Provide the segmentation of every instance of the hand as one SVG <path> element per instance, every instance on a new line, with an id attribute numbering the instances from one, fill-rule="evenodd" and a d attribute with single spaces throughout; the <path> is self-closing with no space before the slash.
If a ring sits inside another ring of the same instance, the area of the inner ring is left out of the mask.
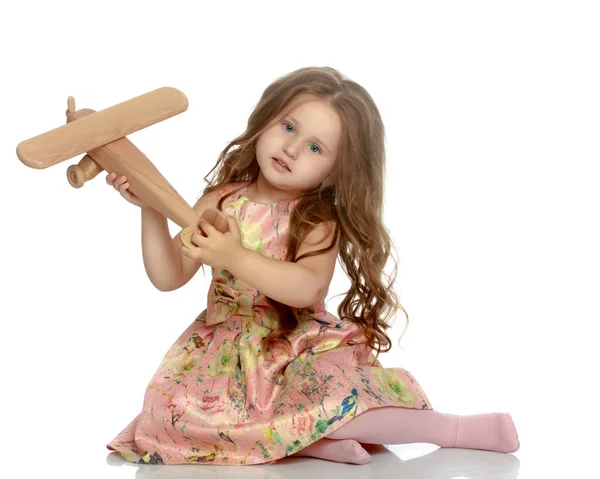
<path id="1" fill-rule="evenodd" d="M 113 186 L 116 190 L 120 192 L 121 196 L 131 203 L 142 208 L 148 207 L 145 202 L 144 202 L 128 190 L 129 186 L 130 186 L 125 176 L 117 177 L 117 173 L 113 172 L 107 175 L 106 180 L 107 184 Z"/>
<path id="2" fill-rule="evenodd" d="M 227 214 L 228 232 L 223 234 L 201 217 L 198 224 L 202 231 L 198 230 L 192 235 L 191 240 L 198 247 L 191 249 L 181 245 L 181 254 L 217 269 L 221 268 L 228 269 L 231 262 L 235 260 L 244 249 L 241 239 L 241 233 L 235 217 Z M 203 230 L 206 236 L 201 235 Z"/>
<path id="3" fill-rule="evenodd" d="M 213 207 L 214 208 L 209 208 L 203 211 L 201 218 L 207 221 L 211 225 L 215 228 L 222 233 L 228 232 L 228 223 L 227 216 L 222 212 L 218 209 Z M 207 235 L 202 232 L 204 237 Z"/>

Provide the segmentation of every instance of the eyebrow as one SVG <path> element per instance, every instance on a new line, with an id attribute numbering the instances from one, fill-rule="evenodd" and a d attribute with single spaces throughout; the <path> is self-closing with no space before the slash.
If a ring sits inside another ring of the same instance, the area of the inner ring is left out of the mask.
<path id="1" fill-rule="evenodd" d="M 331 151 L 327 145 L 317 137 L 315 136 L 314 135 L 315 140 L 320 144 L 324 146 L 328 153 L 331 154 Z M 288 115 L 288 118 L 293 122 L 298 125 L 300 125 L 300 123 L 293 117 Z"/>

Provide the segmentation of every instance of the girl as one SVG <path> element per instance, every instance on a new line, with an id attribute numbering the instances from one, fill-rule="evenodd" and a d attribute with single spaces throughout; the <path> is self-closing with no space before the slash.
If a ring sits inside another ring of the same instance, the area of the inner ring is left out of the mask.
<path id="1" fill-rule="evenodd" d="M 388 321 L 401 307 L 393 290 L 394 276 L 384 285 L 383 272 L 393 244 L 381 219 L 385 173 L 384 130 L 379 111 L 367 90 L 331 68 L 303 68 L 279 78 L 266 89 L 248 121 L 247 130 L 224 148 L 211 172 L 220 167 L 194 208 L 199 217 L 205 209 L 216 207 L 227 215 L 229 230 L 225 235 L 201 219 L 199 224 L 205 235 L 195 233 L 191 240 L 199 247 L 190 250 L 181 245 L 179 234 L 171 239 L 166 218 L 129 192 L 127 178 L 109 174 L 106 181 L 142 210 L 142 244 L 144 265 L 151 281 L 160 291 L 170 291 L 185 285 L 204 263 L 213 268 L 207 306 L 169 350 L 147 388 L 142 411 L 107 447 L 133 462 L 159 464 L 207 463 L 233 465 L 259 464 L 294 455 L 358 464 L 368 463 L 370 456 L 359 443 L 381 444 L 432 443 L 439 446 L 514 452 L 519 448 L 518 436 L 509 413 L 460 416 L 435 412 L 423 389 L 409 372 L 401 368 L 383 368 L 376 358 L 392 346 L 386 332 Z M 352 285 L 335 316 L 327 311 L 324 302 L 339 254 Z"/>

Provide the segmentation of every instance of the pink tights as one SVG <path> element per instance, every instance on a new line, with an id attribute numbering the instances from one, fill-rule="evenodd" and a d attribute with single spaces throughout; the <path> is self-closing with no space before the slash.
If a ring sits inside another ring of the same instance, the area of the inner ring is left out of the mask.
<path id="1" fill-rule="evenodd" d="M 507 453 L 516 452 L 520 446 L 517 432 L 510 414 L 506 413 L 494 413 L 471 415 L 458 415 L 441 413 L 433 410 L 418 410 L 399 407 L 382 407 L 365 411 L 326 437 L 312 444 L 294 455 L 315 457 L 332 461 L 359 464 L 367 464 L 370 460 L 370 456 L 360 444 L 388 444 L 429 443 L 448 448 L 476 449 Z"/>

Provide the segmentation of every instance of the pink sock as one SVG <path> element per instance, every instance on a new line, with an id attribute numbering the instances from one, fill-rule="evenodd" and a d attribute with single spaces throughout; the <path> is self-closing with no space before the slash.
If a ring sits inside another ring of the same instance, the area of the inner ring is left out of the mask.
<path id="1" fill-rule="evenodd" d="M 333 439 L 354 439 L 360 443 L 373 444 L 389 444 L 430 443 L 443 447 L 486 450 L 498 452 L 511 453 L 517 451 L 520 446 L 518 435 L 511 417 L 509 413 L 496 413 L 469 415 L 444 414 L 433 410 L 418 410 L 399 407 L 382 407 L 365 411 L 326 437 Z"/>
<path id="2" fill-rule="evenodd" d="M 334 440 L 327 438 L 323 438 L 293 455 L 294 457 L 303 456 L 308 456 L 338 462 L 357 464 L 365 464 L 369 462 L 371 457 L 368 453 L 357 441 L 352 439 L 340 440 Z"/>

